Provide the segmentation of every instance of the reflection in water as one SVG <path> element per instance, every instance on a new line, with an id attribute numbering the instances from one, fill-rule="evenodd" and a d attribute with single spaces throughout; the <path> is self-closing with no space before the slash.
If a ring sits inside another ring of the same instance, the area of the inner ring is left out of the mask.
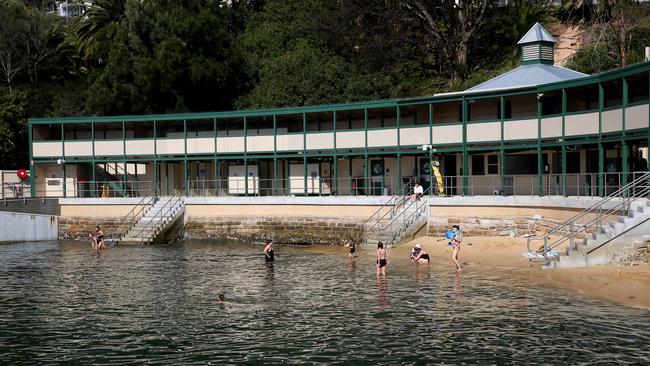
<path id="1" fill-rule="evenodd" d="M 283 248 L 282 261 L 267 267 L 259 253 L 260 246 L 191 242 L 174 247 L 114 247 L 98 255 L 79 243 L 29 243 L 0 245 L 0 364 L 44 363 L 71 364 L 295 364 L 500 364 L 507 363 L 538 364 L 599 363 L 647 364 L 650 357 L 650 312 L 608 304 L 537 284 L 534 279 L 486 271 L 473 271 L 456 274 L 446 266 L 416 265 L 399 258 L 392 263 L 390 276 L 377 276 L 372 253 L 360 253 L 355 261 L 347 262 L 347 252 L 326 249 L 317 252 L 303 248 Z M 226 303 L 214 304 L 217 293 L 226 293 Z"/>

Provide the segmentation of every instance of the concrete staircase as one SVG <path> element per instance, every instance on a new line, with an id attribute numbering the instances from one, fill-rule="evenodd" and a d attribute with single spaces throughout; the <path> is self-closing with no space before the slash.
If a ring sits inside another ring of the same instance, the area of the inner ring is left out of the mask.
<path id="1" fill-rule="evenodd" d="M 642 198 L 631 203 L 630 211 L 627 216 L 621 216 L 608 222 L 592 233 L 588 233 L 584 239 L 567 246 L 548 266 L 554 268 L 582 267 L 596 265 L 609 264 L 615 259 L 645 242 L 650 232 L 650 200 Z"/>
<path id="2" fill-rule="evenodd" d="M 160 197 L 151 207 L 124 236 L 119 241 L 120 244 L 151 244 L 162 239 L 167 230 L 180 218 L 182 217 L 185 211 L 183 197 L 179 196 L 171 196 L 167 197 Z"/>
<path id="3" fill-rule="evenodd" d="M 426 229 L 428 223 L 429 213 L 429 203 L 425 196 L 413 203 L 407 201 L 393 213 L 382 218 L 372 225 L 372 227 L 367 227 L 366 236 L 366 244 L 375 245 L 381 241 L 386 246 L 394 246 L 398 245 L 408 238 L 413 238 L 419 232 Z"/>

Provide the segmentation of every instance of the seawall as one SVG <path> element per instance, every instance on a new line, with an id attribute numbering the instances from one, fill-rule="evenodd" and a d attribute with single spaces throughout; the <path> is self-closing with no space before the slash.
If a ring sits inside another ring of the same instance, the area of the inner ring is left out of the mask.
<path id="1" fill-rule="evenodd" d="M 0 212 L 0 242 L 31 241 L 57 240 L 57 234 L 59 223 L 59 218 L 55 216 L 9 212 Z"/>
<path id="2" fill-rule="evenodd" d="M 340 244 L 349 237 L 361 237 L 363 224 L 389 197 L 189 197 L 185 199 L 186 208 L 183 238 L 210 239 L 228 238 L 249 242 L 272 238 L 281 243 Z M 568 218 L 595 202 L 593 198 L 549 197 L 508 197 L 475 196 L 471 197 L 458 197 L 432 198 L 428 230 L 429 234 L 436 235 L 445 231 L 453 224 L 459 224 L 465 233 L 473 236 L 520 235 L 542 230 Z M 61 219 L 59 223 L 59 239 L 85 239 L 96 225 L 100 225 L 109 237 L 119 235 L 123 229 L 122 218 L 140 202 L 140 198 L 71 198 L 61 200 Z"/>

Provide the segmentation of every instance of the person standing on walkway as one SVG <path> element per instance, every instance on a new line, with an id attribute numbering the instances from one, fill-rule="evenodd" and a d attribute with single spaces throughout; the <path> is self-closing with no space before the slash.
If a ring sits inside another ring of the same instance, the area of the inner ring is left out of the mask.
<path id="1" fill-rule="evenodd" d="M 266 241 L 266 245 L 264 249 L 265 258 L 265 262 L 274 262 L 274 258 L 273 241 L 271 238 Z"/>
<path id="2" fill-rule="evenodd" d="M 377 275 L 381 274 L 384 275 L 386 274 L 386 268 L 389 263 L 389 259 L 390 259 L 389 255 L 387 251 L 383 246 L 383 242 L 379 242 L 378 244 L 377 255 L 377 263 L 376 261 L 377 269 Z"/>
<path id="3" fill-rule="evenodd" d="M 461 271 L 462 269 L 458 260 L 458 255 L 460 250 L 460 246 L 463 239 L 463 235 L 458 225 L 452 225 L 452 231 L 453 235 L 451 239 L 452 247 L 452 259 L 456 266 L 456 271 Z"/>

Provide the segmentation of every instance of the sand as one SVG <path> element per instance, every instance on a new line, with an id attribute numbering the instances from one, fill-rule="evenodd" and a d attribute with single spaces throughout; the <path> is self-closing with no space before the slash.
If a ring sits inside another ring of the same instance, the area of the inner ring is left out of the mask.
<path id="1" fill-rule="evenodd" d="M 545 283 L 574 291 L 584 295 L 624 305 L 650 309 L 650 265 L 624 267 L 616 266 L 598 266 L 587 268 L 557 269 L 541 269 L 541 263 L 530 261 L 521 255 L 526 249 L 526 238 L 496 237 L 465 237 L 459 256 L 460 261 L 465 270 L 481 269 L 501 272 L 505 276 L 525 276 Z M 451 259 L 451 247 L 447 246 L 447 241 L 440 241 L 432 237 L 422 237 L 393 249 L 394 254 L 400 256 L 407 256 L 412 247 L 418 242 L 432 257 L 432 261 L 441 265 L 448 265 L 450 271 L 454 271 L 454 265 Z"/>

